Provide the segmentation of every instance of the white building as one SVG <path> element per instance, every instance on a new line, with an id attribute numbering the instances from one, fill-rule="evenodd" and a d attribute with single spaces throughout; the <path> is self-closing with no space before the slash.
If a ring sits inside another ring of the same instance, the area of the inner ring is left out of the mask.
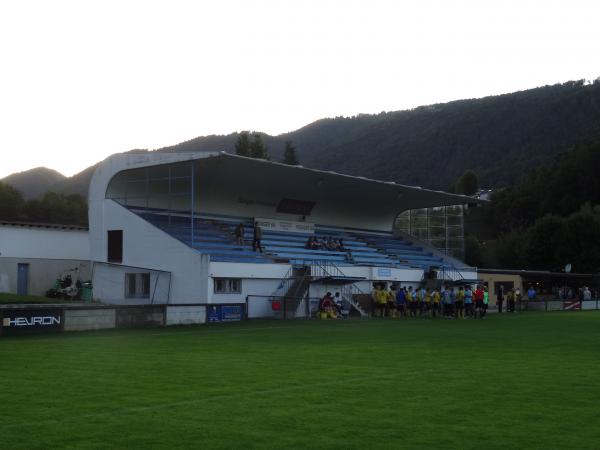
<path id="1" fill-rule="evenodd" d="M 243 157 L 224 153 L 148 153 L 115 154 L 101 163 L 92 178 L 89 194 L 90 256 L 93 266 L 94 298 L 106 303 L 121 304 L 221 305 L 247 303 L 250 317 L 271 315 L 273 298 L 289 296 L 304 299 L 293 304 L 299 313 L 306 310 L 308 299 L 321 297 L 326 291 L 339 291 L 360 310 L 355 294 L 370 292 L 374 281 L 416 285 L 432 274 L 448 279 L 477 279 L 475 270 L 408 237 L 393 235 L 393 223 L 400 212 L 412 209 L 462 204 L 473 199 L 452 194 Z M 344 251 L 308 250 L 304 245 L 309 236 L 343 239 Z M 253 221 L 261 225 L 263 253 L 252 251 Z M 245 226 L 244 245 L 238 245 L 233 231 L 239 222 Z"/>
<path id="2" fill-rule="evenodd" d="M 10 222 L 2 221 L 0 225 L 0 292 L 12 293 L 24 295 L 44 295 L 46 291 L 53 287 L 55 280 L 61 276 L 65 271 L 77 272 L 82 281 L 88 280 L 91 276 L 90 269 L 89 236 L 87 228 L 75 226 Z"/>

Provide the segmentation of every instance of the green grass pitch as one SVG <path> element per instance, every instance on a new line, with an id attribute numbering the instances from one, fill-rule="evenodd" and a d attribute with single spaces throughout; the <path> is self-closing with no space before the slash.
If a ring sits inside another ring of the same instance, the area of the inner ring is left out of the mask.
<path id="1" fill-rule="evenodd" d="M 82 449 L 271 448 L 322 448 L 363 449 L 382 448 L 539 449 L 600 447 L 600 312 L 556 312 L 490 316 L 481 321 L 415 320 L 265 321 L 205 326 L 73 333 L 54 335 L 0 338 L 0 447 L 6 449 L 39 449 L 62 448 Z"/>

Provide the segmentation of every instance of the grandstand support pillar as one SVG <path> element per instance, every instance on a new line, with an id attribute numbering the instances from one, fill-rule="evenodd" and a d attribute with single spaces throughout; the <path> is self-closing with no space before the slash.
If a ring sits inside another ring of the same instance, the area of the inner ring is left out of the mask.
<path id="1" fill-rule="evenodd" d="M 192 248 L 194 248 L 194 218 L 195 196 L 194 197 L 195 190 L 195 173 L 194 160 L 191 163 L 191 196 L 190 194 L 191 202 L 191 213 L 190 217 L 191 223 L 191 240 Z"/>

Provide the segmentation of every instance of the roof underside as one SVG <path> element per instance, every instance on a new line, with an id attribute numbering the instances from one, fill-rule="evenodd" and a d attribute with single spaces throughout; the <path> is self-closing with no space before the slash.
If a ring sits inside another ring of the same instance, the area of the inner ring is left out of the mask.
<path id="1" fill-rule="evenodd" d="M 397 210 L 399 212 L 404 210 L 440 206 L 446 206 L 477 202 L 473 198 L 437 191 L 359 177 L 283 164 L 222 153 L 222 154 L 198 160 L 200 170 L 227 177 L 222 182 L 242 186 L 249 191 L 277 190 L 282 198 L 286 197 L 316 201 L 324 200 L 351 204 L 355 207 L 366 206 Z"/>
<path id="2" fill-rule="evenodd" d="M 165 188 L 159 193 L 162 181 L 152 182 L 152 174 L 192 174 L 195 178 L 188 189 L 194 192 L 194 212 L 235 216 L 281 218 L 287 220 L 303 220 L 324 225 L 353 227 L 372 230 L 391 231 L 394 219 L 401 211 L 430 207 L 458 205 L 478 201 L 471 198 L 453 194 L 313 169 L 232 155 L 227 153 L 186 155 L 184 160 L 176 162 L 177 155 L 172 155 L 169 163 L 161 159 L 148 158 L 140 165 L 131 165 L 114 176 L 108 188 L 107 197 L 116 199 L 124 192 L 120 185 L 135 183 L 143 190 L 158 199 L 165 195 Z M 177 210 L 189 210 L 190 201 L 181 200 Z M 138 183 L 144 175 L 143 168 L 147 168 L 146 176 L 150 177 L 147 183 Z M 126 204 L 139 206 L 129 198 Z"/>

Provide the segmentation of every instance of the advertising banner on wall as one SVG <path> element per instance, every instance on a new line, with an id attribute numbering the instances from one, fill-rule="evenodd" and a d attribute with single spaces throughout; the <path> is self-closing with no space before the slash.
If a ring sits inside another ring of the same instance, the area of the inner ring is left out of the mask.
<path id="1" fill-rule="evenodd" d="M 277 231 L 301 233 L 308 234 L 314 234 L 315 230 L 314 223 L 292 221 L 275 219 L 259 218 L 255 218 L 255 220 L 263 230 Z"/>
<path id="2" fill-rule="evenodd" d="M 206 308 L 206 323 L 217 323 L 222 322 L 241 321 L 244 316 L 244 305 L 240 304 L 233 305 L 208 305 Z"/>
<path id="3" fill-rule="evenodd" d="M 4 336 L 37 333 L 58 332 L 62 331 L 63 323 L 63 309 L 41 308 L 21 308 L 17 309 L 7 308 L 1 310 L 2 319 L 0 331 L 0 334 Z"/>

